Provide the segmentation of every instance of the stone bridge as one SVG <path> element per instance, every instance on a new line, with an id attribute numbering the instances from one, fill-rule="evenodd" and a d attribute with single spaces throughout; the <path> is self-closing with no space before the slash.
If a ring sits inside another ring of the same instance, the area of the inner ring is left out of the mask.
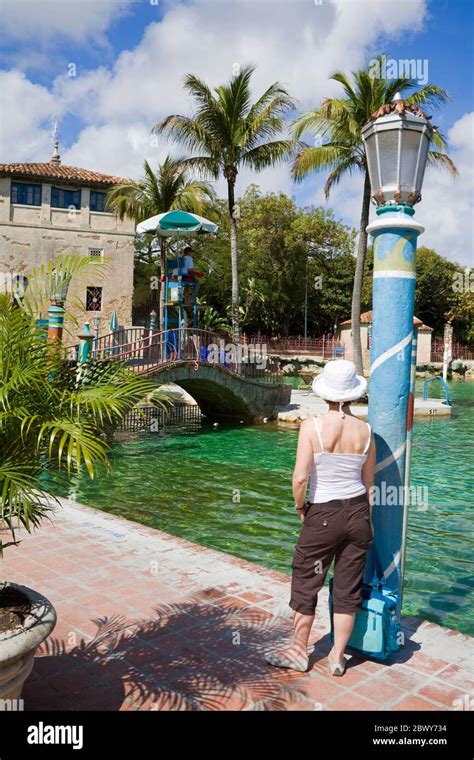
<path id="1" fill-rule="evenodd" d="M 278 360 L 268 356 L 262 347 L 227 343 L 228 336 L 196 328 L 182 328 L 164 331 L 153 330 L 141 327 L 133 327 L 114 331 L 95 340 L 90 357 L 121 361 L 138 373 L 156 378 L 157 384 L 175 383 L 189 393 L 196 401 L 204 414 L 209 418 L 252 419 L 271 417 L 277 406 L 285 406 L 290 402 L 291 386 L 284 383 Z M 70 360 L 78 361 L 83 352 L 78 344 L 70 349 Z"/>
<path id="2" fill-rule="evenodd" d="M 205 415 L 212 419 L 259 419 L 272 416 L 273 412 L 277 406 L 289 404 L 292 386 L 284 383 L 264 382 L 242 376 L 223 366 L 184 360 L 141 369 L 141 374 L 153 375 L 159 384 L 174 383 L 180 386 L 194 398 Z"/>

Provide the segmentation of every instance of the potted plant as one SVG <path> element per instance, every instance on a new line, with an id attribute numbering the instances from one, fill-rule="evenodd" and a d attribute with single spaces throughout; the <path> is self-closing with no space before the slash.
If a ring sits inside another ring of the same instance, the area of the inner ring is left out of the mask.
<path id="1" fill-rule="evenodd" d="M 70 365 L 62 345 L 45 341 L 44 330 L 36 324 L 31 308 L 34 299 L 18 299 L 14 294 L 0 294 L 0 559 L 5 550 L 18 544 L 18 528 L 29 532 L 38 527 L 54 506 L 55 499 L 41 488 L 41 475 L 47 467 L 64 468 L 67 474 L 84 470 L 92 478 L 99 464 L 107 466 L 110 443 L 108 432 L 120 422 L 124 415 L 150 393 L 156 402 L 162 403 L 153 382 L 139 377 L 118 361 L 90 360 L 85 371 L 78 372 Z M 51 603 L 37 591 L 0 578 L 0 699 L 15 699 L 20 696 L 23 684 L 32 668 L 35 651 L 53 630 L 57 615 Z"/>

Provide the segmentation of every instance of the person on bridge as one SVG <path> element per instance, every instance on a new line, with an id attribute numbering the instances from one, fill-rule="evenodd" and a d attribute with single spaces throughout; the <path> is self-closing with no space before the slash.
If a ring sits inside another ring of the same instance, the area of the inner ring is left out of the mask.
<path id="1" fill-rule="evenodd" d="M 366 395 L 367 381 L 357 374 L 353 363 L 342 358 L 327 362 L 323 372 L 314 379 L 312 386 L 314 392 L 329 403 L 329 411 L 321 416 L 304 420 L 300 429 L 293 479 L 293 491 L 295 506 L 303 523 L 293 556 L 290 606 L 294 611 L 293 623 L 294 635 L 293 645 L 283 651 L 265 653 L 265 660 L 272 665 L 306 672 L 308 665 L 308 640 L 314 618 L 318 594 L 323 586 L 330 565 L 335 559 L 333 589 L 334 643 L 328 657 L 331 674 L 339 677 L 344 674 L 346 664 L 345 651 L 362 597 L 362 585 L 367 553 L 374 536 L 371 515 L 371 487 L 374 483 L 376 452 L 370 426 L 351 413 L 348 403 Z M 305 503 L 308 475 L 310 479 L 309 501 Z"/>

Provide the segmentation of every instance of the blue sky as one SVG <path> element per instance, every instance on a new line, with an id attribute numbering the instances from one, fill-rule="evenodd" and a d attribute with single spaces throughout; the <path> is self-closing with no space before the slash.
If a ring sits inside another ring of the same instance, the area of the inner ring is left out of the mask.
<path id="1" fill-rule="evenodd" d="M 428 229 L 420 242 L 436 248 L 441 254 L 471 266 L 472 260 L 471 200 L 474 169 L 472 160 L 473 90 L 472 61 L 473 4 L 472 0 L 190 0 L 2 0 L 4 32 L 0 54 L 0 162 L 47 161 L 51 153 L 51 131 L 54 120 L 58 118 L 63 163 L 121 175 L 139 177 L 144 157 L 156 165 L 171 148 L 166 143 L 150 143 L 150 128 L 167 113 L 190 111 L 181 87 L 183 76 L 192 70 L 214 86 L 230 78 L 233 64 L 256 63 L 255 94 L 277 78 L 299 99 L 299 110 L 306 110 L 339 89 L 327 79 L 334 69 L 350 70 L 367 64 L 378 52 L 385 51 L 391 60 L 416 59 L 429 80 L 447 88 L 454 99 L 432 118 L 446 135 L 460 174 L 455 183 L 438 172 L 427 173 L 419 217 Z M 281 190 L 294 195 L 299 203 L 326 204 L 322 192 L 324 176 L 316 174 L 299 186 L 292 185 L 286 165 L 257 175 L 244 172 L 239 176 L 239 192 L 252 180 L 266 190 Z M 351 177 L 336 189 L 328 204 L 345 223 L 357 226 L 360 203 L 360 177 Z"/>

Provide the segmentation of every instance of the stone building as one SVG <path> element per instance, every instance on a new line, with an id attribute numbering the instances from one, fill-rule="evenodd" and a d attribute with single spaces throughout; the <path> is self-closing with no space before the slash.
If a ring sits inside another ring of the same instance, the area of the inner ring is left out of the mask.
<path id="1" fill-rule="evenodd" d="M 0 269 L 5 283 L 10 275 L 28 273 L 35 267 L 56 259 L 59 254 L 77 254 L 103 260 L 104 266 L 95 272 L 93 268 L 72 279 L 66 307 L 74 312 L 80 323 L 100 316 L 100 334 L 109 332 L 110 317 L 115 309 L 120 325 L 130 325 L 132 309 L 135 223 L 130 220 L 119 221 L 117 215 L 105 209 L 106 193 L 114 184 L 125 181 L 121 178 L 61 164 L 56 141 L 53 155 L 49 163 L 28 163 L 0 164 Z M 65 334 L 65 342 L 74 342 L 77 329 L 69 324 L 69 334 Z"/>
<path id="2" fill-rule="evenodd" d="M 431 340 L 433 329 L 424 324 L 415 315 L 413 325 L 418 328 L 417 351 L 417 365 L 426 364 L 430 363 L 431 359 Z M 372 311 L 368 311 L 361 314 L 360 321 L 361 339 L 364 368 L 370 368 L 370 345 L 372 322 Z M 345 349 L 345 359 L 353 360 L 352 324 L 350 318 L 340 324 L 340 340 Z"/>

